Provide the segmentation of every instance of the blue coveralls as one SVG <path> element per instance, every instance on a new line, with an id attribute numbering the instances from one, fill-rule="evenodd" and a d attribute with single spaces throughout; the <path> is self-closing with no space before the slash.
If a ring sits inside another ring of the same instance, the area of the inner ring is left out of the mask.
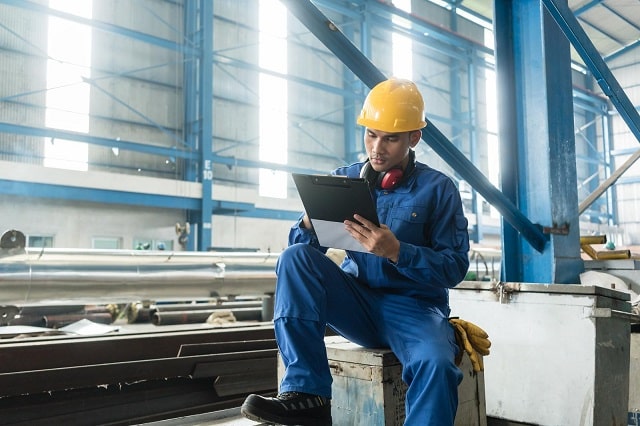
<path id="1" fill-rule="evenodd" d="M 279 392 L 295 391 L 330 397 L 332 380 L 324 344 L 325 326 L 329 326 L 354 343 L 371 348 L 390 347 L 403 365 L 402 378 L 407 384 L 405 425 L 453 425 L 457 406 L 457 388 L 463 376 L 453 361 L 458 351 L 453 329 L 449 323 L 448 289 L 462 281 L 467 270 L 469 244 L 467 224 L 458 190 L 447 176 L 417 161 L 414 171 L 394 190 L 374 189 L 380 223 L 386 224 L 400 241 L 400 253 L 397 263 L 368 253 L 348 251 L 346 260 L 339 267 L 324 254 L 326 248 L 319 247 L 314 231 L 300 227 L 301 219 L 291 228 L 288 247 L 281 255 L 276 266 L 277 280 L 274 311 L 274 328 L 285 369 Z M 335 170 L 334 174 L 358 177 L 363 163 L 358 163 Z"/>

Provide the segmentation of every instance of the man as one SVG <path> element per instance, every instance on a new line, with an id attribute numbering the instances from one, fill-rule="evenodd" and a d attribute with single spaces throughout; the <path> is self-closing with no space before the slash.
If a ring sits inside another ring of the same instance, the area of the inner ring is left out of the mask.
<path id="1" fill-rule="evenodd" d="M 280 255 L 276 268 L 277 277 L 274 314 L 274 328 L 285 371 L 280 386 L 280 394 L 273 399 L 251 394 L 240 409 L 244 415 L 253 420 L 288 425 L 331 425 L 331 376 L 324 344 L 325 329 L 327 325 L 354 343 L 373 348 L 390 347 L 402 364 L 402 377 L 409 387 L 406 396 L 406 425 L 453 425 L 457 406 L 457 388 L 463 376 L 453 361 L 459 350 L 452 327 L 449 322 L 448 290 L 463 280 L 468 267 L 469 238 L 459 192 L 453 182 L 443 174 L 415 160 L 413 149 L 421 140 L 421 129 L 425 126 L 423 98 L 412 81 L 392 78 L 377 85 L 368 95 L 357 122 L 365 127 L 364 142 L 369 160 L 336 169 L 333 174 L 365 178 L 371 183 L 380 223 L 379 227 L 357 215 L 345 222 L 345 228 L 369 253 L 350 251 L 340 267 L 323 254 L 326 249 L 320 247 L 309 218 L 305 215 L 291 228 L 288 248 Z"/>

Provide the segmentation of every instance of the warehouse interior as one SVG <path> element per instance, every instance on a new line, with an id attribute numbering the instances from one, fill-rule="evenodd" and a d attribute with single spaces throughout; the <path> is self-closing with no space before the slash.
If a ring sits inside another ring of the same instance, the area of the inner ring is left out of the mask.
<path id="1" fill-rule="evenodd" d="M 465 280 L 449 292 L 452 313 L 482 326 L 493 340 L 483 373 L 472 376 L 474 420 L 456 421 L 461 425 L 640 425 L 640 165 L 640 3 L 624 0 L 153 0 L 124 1 L 0 0 L 0 415 L 0 424 L 255 424 L 239 419 L 238 408 L 248 393 L 276 394 L 278 385 L 277 350 L 271 320 L 277 256 L 286 248 L 289 230 L 303 210 L 291 173 L 321 174 L 367 158 L 356 117 L 370 88 L 391 75 L 414 80 L 423 95 L 427 123 L 415 158 L 451 176 L 462 195 L 471 244 L 470 267 Z M 357 424 L 374 425 L 362 412 Z"/>

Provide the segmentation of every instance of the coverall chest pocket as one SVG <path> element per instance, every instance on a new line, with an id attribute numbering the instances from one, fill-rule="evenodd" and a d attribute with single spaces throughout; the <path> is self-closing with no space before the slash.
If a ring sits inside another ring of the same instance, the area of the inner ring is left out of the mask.
<path id="1" fill-rule="evenodd" d="M 423 207 L 409 206 L 404 207 L 397 207 L 393 208 L 390 215 L 391 219 L 391 229 L 399 240 L 405 242 L 417 245 L 424 245 L 425 240 L 424 232 L 427 221 L 427 209 Z"/>

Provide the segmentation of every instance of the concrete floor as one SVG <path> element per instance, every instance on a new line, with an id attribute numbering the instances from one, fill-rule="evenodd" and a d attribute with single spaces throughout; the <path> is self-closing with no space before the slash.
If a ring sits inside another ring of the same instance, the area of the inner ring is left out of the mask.
<path id="1" fill-rule="evenodd" d="M 263 423 L 257 423 L 243 417 L 240 413 L 240 407 L 236 408 L 182 417 L 143 424 L 146 426 L 254 426 L 267 425 Z"/>

